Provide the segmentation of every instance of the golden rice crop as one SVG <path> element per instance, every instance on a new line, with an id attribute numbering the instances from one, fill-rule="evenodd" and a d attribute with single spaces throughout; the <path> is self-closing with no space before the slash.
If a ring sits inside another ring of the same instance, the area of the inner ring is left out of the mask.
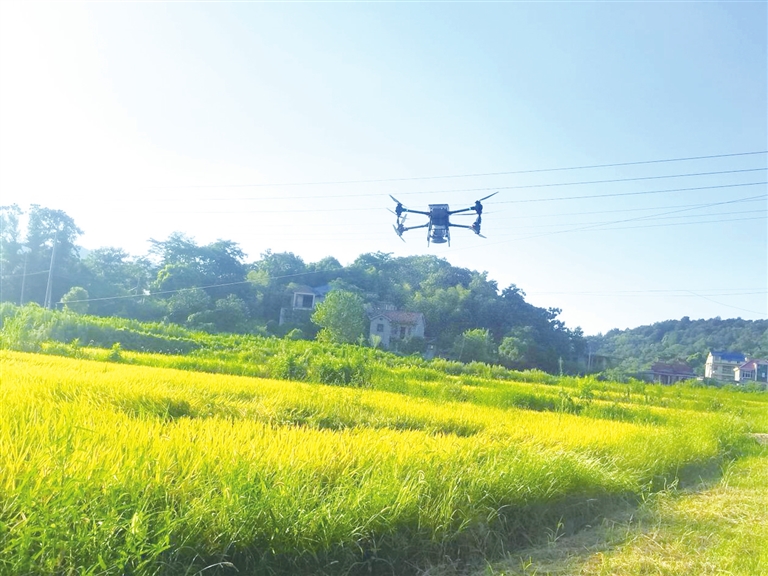
<path id="1" fill-rule="evenodd" d="M 547 509 L 572 498 L 640 493 L 655 477 L 669 475 L 682 466 L 718 457 L 738 426 L 736 421 L 699 413 L 693 421 L 682 411 L 666 411 L 670 425 L 654 425 L 589 418 L 566 413 L 533 411 L 413 397 L 397 393 L 125 365 L 0 351 L 0 571 L 11 574 L 127 573 L 144 574 L 192 573 L 212 565 L 224 572 L 230 564 L 245 573 L 389 569 L 451 551 L 502 546 L 521 531 L 534 530 Z"/>

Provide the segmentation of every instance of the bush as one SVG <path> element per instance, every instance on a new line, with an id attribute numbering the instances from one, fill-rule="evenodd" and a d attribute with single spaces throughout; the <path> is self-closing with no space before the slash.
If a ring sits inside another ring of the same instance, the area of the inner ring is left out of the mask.
<path id="1" fill-rule="evenodd" d="M 301 354 L 285 350 L 269 359 L 267 366 L 268 372 L 271 378 L 287 380 L 306 380 L 308 376 L 309 357 L 307 353 Z"/>
<path id="2" fill-rule="evenodd" d="M 412 337 L 400 342 L 398 346 L 398 352 L 406 355 L 415 354 L 422 354 L 426 349 L 426 342 L 424 338 L 418 337 Z"/>
<path id="3" fill-rule="evenodd" d="M 106 348 L 110 348 L 118 342 L 124 350 L 179 354 L 187 354 L 200 345 L 189 337 L 189 333 L 181 330 L 176 327 L 157 324 L 143 324 L 135 321 L 116 318 L 103 318 L 76 314 L 72 312 L 47 310 L 35 304 L 31 304 L 21 307 L 3 308 L 3 329 L 0 338 L 0 347 L 23 351 L 39 351 L 44 342 L 53 341 L 64 343 L 77 340 L 85 345 Z"/>
<path id="4" fill-rule="evenodd" d="M 85 314 L 88 312 L 89 304 L 89 294 L 85 288 L 75 286 L 71 288 L 68 292 L 61 297 L 61 301 L 65 309 L 78 314 Z"/>
<path id="5" fill-rule="evenodd" d="M 315 356 L 310 364 L 309 375 L 310 380 L 326 384 L 367 386 L 369 383 L 370 377 L 370 372 L 366 367 L 364 362 L 346 359 L 335 358 L 327 356 Z"/>

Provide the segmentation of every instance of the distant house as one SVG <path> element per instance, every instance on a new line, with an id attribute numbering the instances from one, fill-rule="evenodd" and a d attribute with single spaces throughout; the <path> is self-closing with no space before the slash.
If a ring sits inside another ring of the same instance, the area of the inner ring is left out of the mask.
<path id="1" fill-rule="evenodd" d="M 747 359 L 743 353 L 739 352 L 720 351 L 710 350 L 705 365 L 705 378 L 726 382 L 733 382 L 735 379 L 735 369 L 744 363 Z"/>
<path id="2" fill-rule="evenodd" d="M 667 363 L 657 362 L 652 365 L 650 370 L 645 373 L 646 378 L 654 382 L 662 384 L 672 384 L 679 381 L 693 379 L 696 377 L 694 372 L 691 367 L 684 363 Z"/>
<path id="3" fill-rule="evenodd" d="M 304 285 L 294 287 L 291 296 L 291 303 L 290 307 L 281 307 L 279 323 L 281 325 L 285 324 L 290 319 L 295 317 L 295 313 L 308 312 L 312 311 L 319 303 L 323 301 L 328 292 L 332 289 L 328 284 L 317 287 L 312 287 Z"/>
<path id="4" fill-rule="evenodd" d="M 378 338 L 381 346 L 386 349 L 391 347 L 398 342 L 407 340 L 415 337 L 424 339 L 425 322 L 423 314 L 418 312 L 410 312 L 387 309 L 376 309 L 369 312 L 370 324 L 370 336 L 371 340 Z"/>
<path id="5" fill-rule="evenodd" d="M 743 384 L 750 381 L 761 382 L 768 382 L 768 360 L 758 359 L 750 359 L 735 368 L 734 373 L 734 377 L 735 381 Z"/>

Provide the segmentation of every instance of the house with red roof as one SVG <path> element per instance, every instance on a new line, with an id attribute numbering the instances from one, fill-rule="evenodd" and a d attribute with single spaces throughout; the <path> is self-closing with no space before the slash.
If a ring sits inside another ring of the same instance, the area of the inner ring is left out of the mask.
<path id="1" fill-rule="evenodd" d="M 742 384 L 752 381 L 757 382 L 768 382 L 768 360 L 760 359 L 751 359 L 738 366 L 734 369 L 735 377 L 735 381 Z"/>

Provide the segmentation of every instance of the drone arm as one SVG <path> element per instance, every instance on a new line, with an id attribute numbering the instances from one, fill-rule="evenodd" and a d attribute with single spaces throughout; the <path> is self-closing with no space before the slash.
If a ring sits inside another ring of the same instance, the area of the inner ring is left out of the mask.
<path id="1" fill-rule="evenodd" d="M 421 225 L 408 227 L 404 227 L 402 228 L 402 232 L 403 232 L 415 229 L 428 227 L 430 225 L 428 224 L 425 224 Z"/>
<path id="2" fill-rule="evenodd" d="M 482 219 L 479 214 L 475 222 L 471 225 L 463 225 L 450 223 L 449 226 L 454 227 L 465 228 L 471 230 L 476 234 L 484 238 L 486 237 L 480 233 L 481 227 L 481 223 Z"/>
<path id="3" fill-rule="evenodd" d="M 450 211 L 447 213 L 450 215 L 466 212 L 475 211 L 475 207 L 470 207 L 468 208 Z"/>
<path id="4" fill-rule="evenodd" d="M 406 208 L 403 207 L 401 211 L 405 213 L 405 212 L 419 214 L 427 216 L 430 216 L 430 213 L 425 211 L 414 210 Z"/>

